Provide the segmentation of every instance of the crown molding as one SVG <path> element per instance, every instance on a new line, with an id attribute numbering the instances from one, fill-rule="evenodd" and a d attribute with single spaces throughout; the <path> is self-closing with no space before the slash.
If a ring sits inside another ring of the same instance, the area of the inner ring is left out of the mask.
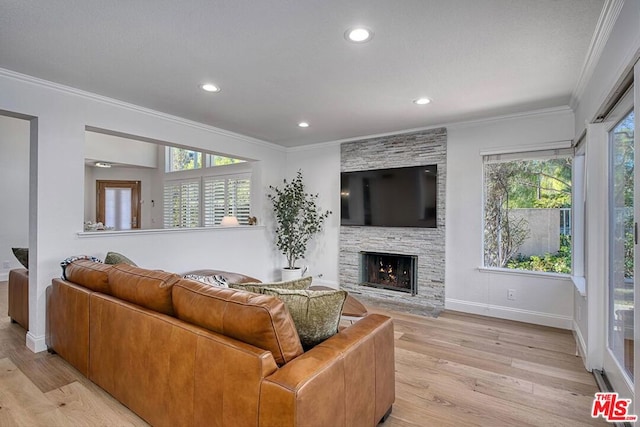
<path id="1" fill-rule="evenodd" d="M 133 104 L 64 85 L 16 72 L 6 69 L 0 68 L 0 77 L 5 77 L 27 83 L 75 96 L 99 102 L 165 120 L 178 124 L 201 130 L 266 148 L 282 152 L 286 151 L 285 147 L 276 144 L 229 131 L 187 119 Z"/>
<path id="2" fill-rule="evenodd" d="M 579 101 L 583 95 L 588 83 L 592 76 L 596 66 L 622 9 L 625 0 L 605 0 L 601 13 L 599 18 L 583 65 L 575 88 L 574 88 L 569 105 L 574 111 Z"/>
<path id="3" fill-rule="evenodd" d="M 497 123 L 503 121 L 522 118 L 551 115 L 555 115 L 563 113 L 568 113 L 573 114 L 573 109 L 566 105 L 564 106 L 554 107 L 491 117 L 466 121 L 452 122 L 424 127 L 408 129 L 383 133 L 366 135 L 326 142 L 322 142 L 295 147 L 287 147 L 286 152 L 294 152 L 307 151 L 338 146 L 343 143 L 358 141 L 377 138 L 411 133 L 442 128 L 453 129 L 485 124 Z"/>

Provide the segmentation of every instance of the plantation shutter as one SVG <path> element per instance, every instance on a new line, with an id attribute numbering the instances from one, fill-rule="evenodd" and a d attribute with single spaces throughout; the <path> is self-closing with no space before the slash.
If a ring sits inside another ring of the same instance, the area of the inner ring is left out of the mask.
<path id="1" fill-rule="evenodd" d="M 165 181 L 164 192 L 164 218 L 163 223 L 165 228 L 188 228 L 200 226 L 200 179 L 191 180 L 169 181 Z"/>
<path id="2" fill-rule="evenodd" d="M 228 201 L 229 209 L 232 215 L 236 216 L 240 224 L 248 225 L 248 219 L 251 213 L 250 198 L 250 187 L 251 181 L 247 178 L 237 178 L 228 180 Z"/>
<path id="3" fill-rule="evenodd" d="M 163 200 L 164 200 L 163 217 L 163 228 L 172 228 L 179 227 L 180 221 L 180 187 L 179 183 L 171 182 L 165 182 Z"/>
<path id="4" fill-rule="evenodd" d="M 204 226 L 207 227 L 219 225 L 225 213 L 225 178 L 209 177 L 205 177 L 203 181 L 204 185 Z"/>
<path id="5" fill-rule="evenodd" d="M 247 225 L 251 210 L 250 199 L 251 201 L 250 192 L 251 182 L 250 175 L 246 174 L 245 175 L 223 176 L 211 176 L 203 178 L 204 196 L 204 226 L 209 226 L 220 225 L 222 218 L 229 215 L 236 216 L 240 224 Z"/>

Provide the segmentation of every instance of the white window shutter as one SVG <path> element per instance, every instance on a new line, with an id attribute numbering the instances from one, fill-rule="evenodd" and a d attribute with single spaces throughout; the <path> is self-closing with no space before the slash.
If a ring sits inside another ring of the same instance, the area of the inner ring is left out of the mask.
<path id="1" fill-rule="evenodd" d="M 225 179 L 216 177 L 204 177 L 204 218 L 203 225 L 207 227 L 219 225 L 225 213 Z"/>
<path id="2" fill-rule="evenodd" d="M 172 228 L 179 227 L 180 223 L 180 208 L 181 202 L 180 191 L 180 187 L 179 183 L 173 182 L 165 182 L 163 197 L 164 202 L 163 215 L 163 228 Z"/>
<path id="3" fill-rule="evenodd" d="M 200 179 L 194 180 L 165 181 L 164 190 L 164 206 L 163 213 L 164 217 L 163 222 L 164 228 L 174 228 L 178 227 L 187 228 L 200 226 Z"/>
<path id="4" fill-rule="evenodd" d="M 250 196 L 250 179 L 244 178 L 236 178 L 234 179 L 229 179 L 228 184 L 228 205 L 230 214 L 236 216 L 240 224 L 248 225 L 248 219 L 251 213 Z"/>

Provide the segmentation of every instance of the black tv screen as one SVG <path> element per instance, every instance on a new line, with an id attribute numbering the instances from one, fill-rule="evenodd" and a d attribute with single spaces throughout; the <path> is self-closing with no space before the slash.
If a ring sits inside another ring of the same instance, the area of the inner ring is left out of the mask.
<path id="1" fill-rule="evenodd" d="M 349 172 L 341 172 L 341 225 L 396 227 L 414 227 L 437 228 L 437 165 L 425 165 L 421 166 Z"/>

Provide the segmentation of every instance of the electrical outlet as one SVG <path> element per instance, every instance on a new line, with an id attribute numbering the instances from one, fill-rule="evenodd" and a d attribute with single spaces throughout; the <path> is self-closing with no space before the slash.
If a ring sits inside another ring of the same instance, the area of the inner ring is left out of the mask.
<path id="1" fill-rule="evenodd" d="M 516 298 L 516 293 L 515 289 L 508 289 L 507 295 L 507 299 L 510 300 L 515 300 Z"/>
<path id="2" fill-rule="evenodd" d="M 10 267 L 10 262 L 8 261 L 3 261 L 3 269 L 9 269 Z"/>

